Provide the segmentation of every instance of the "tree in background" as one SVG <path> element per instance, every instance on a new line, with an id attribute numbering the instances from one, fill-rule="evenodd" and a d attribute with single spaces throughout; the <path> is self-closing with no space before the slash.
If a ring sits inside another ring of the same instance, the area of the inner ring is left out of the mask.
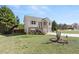
<path id="1" fill-rule="evenodd" d="M 67 29 L 68 25 L 67 27 L 67 24 L 63 24 L 63 28 L 62 26 L 63 29 Z"/>
<path id="2" fill-rule="evenodd" d="M 20 29 L 24 29 L 24 24 L 19 24 L 18 28 Z"/>
<path id="3" fill-rule="evenodd" d="M 17 24 L 18 26 L 20 24 L 20 20 L 18 16 L 16 16 Z"/>
<path id="4" fill-rule="evenodd" d="M 58 26 L 55 20 L 52 22 L 52 31 L 56 31 L 58 28 Z"/>
<path id="5" fill-rule="evenodd" d="M 3 33 L 7 32 L 8 31 L 13 27 L 15 26 L 16 28 L 15 24 L 16 26 L 19 22 L 19 19 L 17 19 L 11 9 L 6 6 L 2 6 L 0 9 L 0 32 Z"/>
<path id="6" fill-rule="evenodd" d="M 63 24 L 58 24 L 58 29 L 62 29 Z"/>
<path id="7" fill-rule="evenodd" d="M 68 29 L 68 25 L 66 24 L 59 24 L 58 27 L 58 29 Z"/>

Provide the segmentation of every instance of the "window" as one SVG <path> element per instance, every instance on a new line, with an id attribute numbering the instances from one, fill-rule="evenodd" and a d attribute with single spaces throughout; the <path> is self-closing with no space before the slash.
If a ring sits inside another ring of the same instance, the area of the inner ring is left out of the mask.
<path id="1" fill-rule="evenodd" d="M 47 25 L 47 22 L 44 22 L 44 25 Z"/>
<path id="2" fill-rule="evenodd" d="M 39 28 L 43 27 L 42 26 L 42 22 L 38 22 Z"/>
<path id="3" fill-rule="evenodd" d="M 36 24 L 36 21 L 31 21 L 31 24 Z"/>
<path id="4" fill-rule="evenodd" d="M 49 24 L 50 26 L 50 21 Z"/>

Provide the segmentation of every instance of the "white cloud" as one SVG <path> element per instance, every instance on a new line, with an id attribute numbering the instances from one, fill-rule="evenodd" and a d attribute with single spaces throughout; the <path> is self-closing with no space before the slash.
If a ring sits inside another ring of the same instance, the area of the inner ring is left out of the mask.
<path id="1" fill-rule="evenodd" d="M 38 10 L 40 9 L 36 6 L 29 6 L 34 10 Z"/>
<path id="2" fill-rule="evenodd" d="M 34 5 L 33 6 L 29 6 L 34 10 L 49 10 L 49 7 L 47 6 L 41 6 L 37 5 L 39 6 L 35 5 L 37 6 Z"/>
<path id="3" fill-rule="evenodd" d="M 20 9 L 22 7 L 19 5 L 11 5 L 11 7 L 16 9 Z"/>
<path id="4" fill-rule="evenodd" d="M 43 6 L 40 8 L 45 9 L 49 10 L 48 9 L 50 8 L 47 6 Z"/>
<path id="5" fill-rule="evenodd" d="M 34 5 L 29 7 L 34 11 L 32 12 L 35 12 L 41 15 L 45 15 L 49 13 L 46 12 L 50 10 L 49 9 L 47 6 L 44 6 Z"/>

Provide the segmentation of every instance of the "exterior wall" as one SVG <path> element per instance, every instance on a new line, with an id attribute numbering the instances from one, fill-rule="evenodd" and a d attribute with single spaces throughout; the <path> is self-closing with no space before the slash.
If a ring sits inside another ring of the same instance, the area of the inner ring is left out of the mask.
<path id="1" fill-rule="evenodd" d="M 52 32 L 51 27 L 52 29 L 52 22 L 48 22 L 50 23 L 48 27 L 48 32 Z"/>
<path id="2" fill-rule="evenodd" d="M 37 28 L 41 29 L 39 27 L 39 22 L 42 22 L 42 26 L 40 27 L 44 30 L 42 31 L 46 33 L 51 31 L 51 23 L 49 26 L 49 22 L 52 23 L 50 21 L 46 19 L 47 20 L 42 20 L 43 18 L 34 17 L 30 16 L 25 16 L 24 19 L 24 29 L 27 34 L 29 32 L 29 28 L 33 30 Z M 31 21 L 36 21 L 36 24 L 31 24 Z M 44 22 L 47 22 L 46 26 L 45 24 L 44 26 Z"/>
<path id="3" fill-rule="evenodd" d="M 49 21 L 49 19 L 46 20 L 47 24 L 45 27 L 43 27 L 44 30 L 42 31 L 47 32 L 52 32 L 51 27 L 52 27 L 52 23 L 53 22 Z"/>
<path id="4" fill-rule="evenodd" d="M 25 16 L 24 19 L 24 30 L 27 34 L 28 32 L 29 21 Z"/>

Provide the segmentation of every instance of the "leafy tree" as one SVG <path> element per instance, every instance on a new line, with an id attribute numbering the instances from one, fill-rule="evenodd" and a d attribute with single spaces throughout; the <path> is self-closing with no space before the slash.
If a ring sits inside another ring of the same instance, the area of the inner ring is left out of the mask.
<path id="1" fill-rule="evenodd" d="M 62 29 L 63 24 L 58 24 L 58 29 Z"/>
<path id="2" fill-rule="evenodd" d="M 59 24 L 58 27 L 60 29 L 68 29 L 68 25 L 66 24 Z"/>
<path id="3" fill-rule="evenodd" d="M 11 9 L 6 6 L 1 6 L 0 11 L 0 30 L 1 28 L 0 32 L 3 33 L 4 33 L 14 26 L 17 25 L 17 21 L 16 18 Z"/>
<path id="4" fill-rule="evenodd" d="M 19 24 L 18 28 L 20 29 L 24 29 L 24 24 Z"/>
<path id="5" fill-rule="evenodd" d="M 67 24 L 63 24 L 63 28 L 62 26 L 63 29 L 67 29 Z"/>
<path id="6" fill-rule="evenodd" d="M 17 24 L 18 26 L 20 24 L 20 20 L 18 16 L 16 16 Z"/>
<path id="7" fill-rule="evenodd" d="M 58 28 L 58 26 L 56 22 L 55 23 L 55 19 L 52 23 L 52 31 L 56 31 Z"/>

